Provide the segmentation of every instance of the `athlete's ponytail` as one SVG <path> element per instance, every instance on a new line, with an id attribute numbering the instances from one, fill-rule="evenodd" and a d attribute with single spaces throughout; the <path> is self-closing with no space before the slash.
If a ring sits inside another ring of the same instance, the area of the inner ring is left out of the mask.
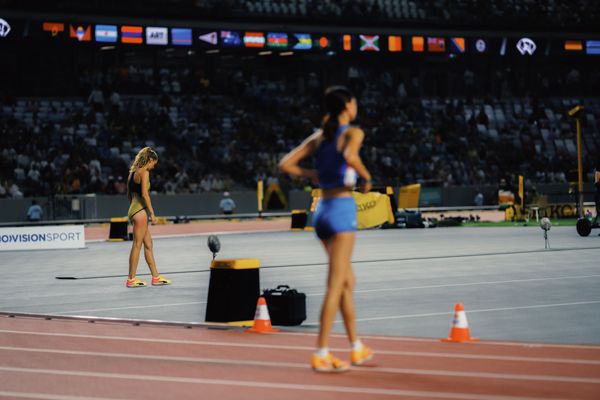
<path id="1" fill-rule="evenodd" d="M 333 86 L 326 89 L 324 97 L 324 106 L 326 113 L 323 119 L 322 126 L 321 126 L 325 140 L 333 140 L 339 125 L 338 117 L 346 109 L 346 104 L 354 98 L 353 94 L 346 88 L 342 86 Z"/>

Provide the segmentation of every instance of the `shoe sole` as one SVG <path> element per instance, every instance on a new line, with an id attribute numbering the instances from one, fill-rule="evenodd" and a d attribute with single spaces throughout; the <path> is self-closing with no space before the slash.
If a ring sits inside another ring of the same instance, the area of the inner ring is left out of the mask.
<path id="1" fill-rule="evenodd" d="M 164 286 L 169 285 L 172 283 L 152 283 L 152 286 Z"/>
<path id="2" fill-rule="evenodd" d="M 134 288 L 145 287 L 148 285 L 134 285 L 130 286 L 126 285 L 127 288 Z"/>
<path id="3" fill-rule="evenodd" d="M 368 356 L 368 357 L 357 362 L 352 362 L 352 365 L 357 366 L 359 366 L 373 359 L 374 355 L 373 353 Z"/>
<path id="4" fill-rule="evenodd" d="M 312 368 L 314 372 L 323 373 L 337 373 L 346 372 L 350 370 L 350 368 L 338 369 L 332 369 L 314 368 L 314 367 Z"/>

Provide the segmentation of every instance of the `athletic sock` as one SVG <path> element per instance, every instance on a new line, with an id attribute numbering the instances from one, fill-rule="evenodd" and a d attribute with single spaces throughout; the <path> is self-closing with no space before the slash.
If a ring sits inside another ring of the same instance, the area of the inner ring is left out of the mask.
<path id="1" fill-rule="evenodd" d="M 363 346 L 362 341 L 361 343 L 360 339 L 355 340 L 357 341 L 352 342 L 352 350 L 354 351 L 358 351 L 362 350 Z"/>
<path id="2" fill-rule="evenodd" d="M 320 357 L 324 357 L 328 355 L 329 353 L 329 348 L 327 347 L 323 347 L 321 348 L 317 348 L 315 354 Z"/>

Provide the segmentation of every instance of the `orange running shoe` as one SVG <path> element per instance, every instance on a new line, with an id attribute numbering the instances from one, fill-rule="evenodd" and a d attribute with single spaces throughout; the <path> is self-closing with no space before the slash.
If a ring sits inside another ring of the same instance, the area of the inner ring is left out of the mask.
<path id="1" fill-rule="evenodd" d="M 351 363 L 356 366 L 361 365 L 366 362 L 372 359 L 374 355 L 373 351 L 368 347 L 363 344 L 361 350 L 352 350 L 351 355 Z"/>
<path id="2" fill-rule="evenodd" d="M 147 283 L 140 280 L 134 277 L 134 278 L 126 280 L 126 286 L 129 288 L 142 287 L 147 286 Z"/>
<path id="3" fill-rule="evenodd" d="M 158 286 L 167 285 L 171 284 L 171 281 L 167 279 L 160 275 L 156 277 L 152 277 L 152 285 L 154 286 Z"/>
<path id="4" fill-rule="evenodd" d="M 327 354 L 326 356 L 319 356 L 313 353 L 311 360 L 311 367 L 315 372 L 319 372 L 332 373 L 348 371 L 350 367 L 347 363 L 342 361 L 331 354 Z"/>

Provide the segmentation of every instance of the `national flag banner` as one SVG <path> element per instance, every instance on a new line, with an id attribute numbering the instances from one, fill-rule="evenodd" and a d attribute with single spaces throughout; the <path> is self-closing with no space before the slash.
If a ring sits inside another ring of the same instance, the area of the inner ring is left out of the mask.
<path id="1" fill-rule="evenodd" d="M 586 43 L 586 54 L 591 55 L 600 55 L 600 40 L 587 40 Z"/>
<path id="2" fill-rule="evenodd" d="M 245 47 L 252 48 L 264 48 L 265 46 L 265 37 L 263 33 L 261 32 L 246 32 L 243 39 Z"/>
<path id="3" fill-rule="evenodd" d="M 352 35 L 343 35 L 343 49 L 346 51 L 351 51 L 352 49 Z"/>
<path id="4" fill-rule="evenodd" d="M 121 26 L 121 42 L 128 44 L 143 44 L 143 28 L 140 26 Z"/>
<path id="5" fill-rule="evenodd" d="M 69 27 L 70 37 L 76 39 L 81 42 L 82 41 L 91 41 L 91 26 L 89 26 L 89 25 L 85 27 L 81 25 L 73 26 L 75 25 L 70 25 Z"/>
<path id="6" fill-rule="evenodd" d="M 402 40 L 401 36 L 388 36 L 388 48 L 390 52 L 401 52 L 402 50 Z"/>
<path id="7" fill-rule="evenodd" d="M 117 42 L 118 31 L 117 30 L 117 26 L 113 25 L 96 25 L 95 30 L 95 38 L 97 42 L 113 43 Z"/>
<path id="8" fill-rule="evenodd" d="M 215 46 L 218 44 L 218 35 L 216 31 L 214 32 L 210 32 L 198 35 L 198 39 L 199 41 L 205 43 Z"/>
<path id="9" fill-rule="evenodd" d="M 239 32 L 231 31 L 221 31 L 220 38 L 221 36 L 221 42 L 223 46 L 233 47 L 237 47 L 242 46 L 242 42 L 240 33 Z"/>
<path id="10" fill-rule="evenodd" d="M 564 49 L 567 51 L 583 51 L 583 43 L 582 41 L 574 40 L 566 40 L 564 44 Z"/>
<path id="11" fill-rule="evenodd" d="M 186 28 L 171 28 L 171 42 L 173 45 L 184 46 L 192 46 L 192 29 Z"/>
<path id="12" fill-rule="evenodd" d="M 465 53 L 466 49 L 466 43 L 465 38 L 461 37 L 453 37 L 449 39 L 450 45 L 450 51 L 454 53 Z"/>
<path id="13" fill-rule="evenodd" d="M 282 49 L 286 49 L 288 46 L 288 35 L 285 33 L 268 33 L 267 36 L 267 47 L 274 48 Z"/>
<path id="14" fill-rule="evenodd" d="M 325 36 L 319 37 L 318 44 L 321 49 L 325 49 L 329 48 L 330 44 L 330 39 Z"/>
<path id="15" fill-rule="evenodd" d="M 151 45 L 168 45 L 168 27 L 157 27 L 147 26 L 146 29 L 146 44 Z"/>
<path id="16" fill-rule="evenodd" d="M 65 24 L 63 23 L 49 22 L 43 22 L 43 31 L 50 32 L 53 37 L 55 37 L 60 33 L 64 32 L 65 30 Z"/>
<path id="17" fill-rule="evenodd" d="M 420 36 L 413 36 L 411 39 L 413 52 L 423 52 L 424 50 L 424 37 Z"/>
<path id="18" fill-rule="evenodd" d="M 302 33 L 295 33 L 293 38 L 297 41 L 296 42 L 293 46 L 294 51 L 295 50 L 308 50 L 312 49 L 312 37 L 310 34 Z"/>
<path id="19" fill-rule="evenodd" d="M 444 38 L 436 37 L 429 37 L 427 38 L 428 50 L 430 52 L 445 52 L 445 40 Z"/>
<path id="20" fill-rule="evenodd" d="M 360 39 L 360 51 L 380 51 L 379 42 L 379 35 L 359 35 Z"/>

